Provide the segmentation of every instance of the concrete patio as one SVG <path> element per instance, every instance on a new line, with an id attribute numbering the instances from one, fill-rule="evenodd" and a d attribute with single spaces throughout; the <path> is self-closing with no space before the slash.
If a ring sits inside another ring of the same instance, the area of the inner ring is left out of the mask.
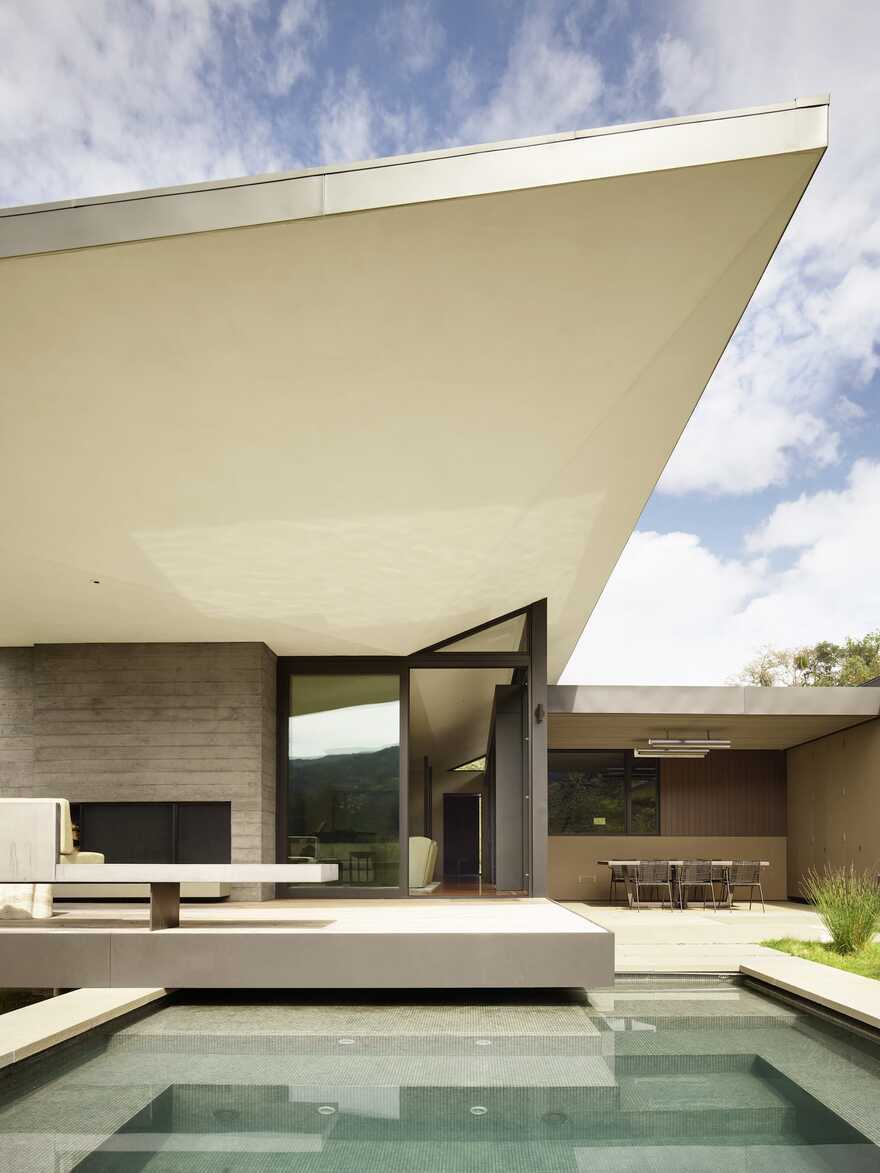
<path id="1" fill-rule="evenodd" d="M 549 899 L 495 899 L 481 900 L 293 900 L 182 906 L 180 927 L 150 932 L 146 905 L 56 905 L 52 920 L 8 920 L 0 923 L 0 987 L 106 987 L 348 989 L 448 989 L 597 987 L 609 985 L 613 978 L 613 934 Z"/>
<path id="2" fill-rule="evenodd" d="M 764 913 L 759 903 L 749 910 L 747 903 L 737 905 L 734 910 L 703 910 L 701 905 L 673 911 L 652 906 L 638 911 L 625 906 L 596 903 L 568 902 L 565 907 L 613 932 L 615 937 L 615 968 L 617 973 L 737 973 L 741 966 L 762 958 L 779 957 L 778 953 L 759 944 L 762 940 L 790 937 L 823 941 L 827 936 L 815 911 L 806 905 L 793 902 L 769 902 Z"/>

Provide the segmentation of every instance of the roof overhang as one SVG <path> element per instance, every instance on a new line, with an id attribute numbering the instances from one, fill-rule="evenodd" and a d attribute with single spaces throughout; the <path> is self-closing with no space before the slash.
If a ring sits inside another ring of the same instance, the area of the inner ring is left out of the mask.
<path id="1" fill-rule="evenodd" d="M 548 695 L 549 743 L 552 748 L 604 749 L 646 747 L 649 738 L 698 738 L 708 736 L 731 741 L 733 749 L 785 749 L 877 718 L 880 713 L 880 689 L 861 687 L 797 688 L 638 686 L 551 686 Z"/>
<path id="2" fill-rule="evenodd" d="M 0 593 L 0 643 L 263 640 L 280 654 L 407 653 L 545 596 L 549 599 L 551 678 L 562 669 L 654 484 L 827 145 L 827 99 L 751 111 L 565 135 L 324 170 L 9 210 L 0 214 L 0 326 L 5 388 L 0 460 L 7 482 L 2 508 L 4 574 Z"/>

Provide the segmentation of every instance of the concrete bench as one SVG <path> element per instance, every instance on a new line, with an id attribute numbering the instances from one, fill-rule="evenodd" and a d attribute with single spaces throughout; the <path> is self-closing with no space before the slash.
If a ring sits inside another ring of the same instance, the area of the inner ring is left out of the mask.
<path id="1" fill-rule="evenodd" d="M 180 885 L 189 882 L 322 884 L 338 880 L 338 864 L 241 864 L 138 864 L 56 865 L 54 879 L 66 883 L 148 883 L 150 887 L 150 929 L 178 928 L 180 913 Z"/>
<path id="2" fill-rule="evenodd" d="M 69 805 L 64 799 L 0 799 L 0 884 L 27 885 L 118 883 L 147 883 L 150 888 L 150 929 L 174 928 L 180 924 L 180 884 L 194 882 L 244 883 L 328 883 L 338 880 L 338 865 L 315 863 L 275 864 L 106 864 L 99 853 L 79 853 L 73 844 Z"/>

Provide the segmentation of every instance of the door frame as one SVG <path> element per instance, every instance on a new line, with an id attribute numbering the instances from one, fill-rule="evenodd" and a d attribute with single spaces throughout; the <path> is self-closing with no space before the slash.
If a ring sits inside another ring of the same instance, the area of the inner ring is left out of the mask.
<path id="1" fill-rule="evenodd" d="M 476 834 L 476 842 L 477 846 L 476 857 L 477 872 L 469 873 L 466 878 L 483 880 L 483 846 L 482 839 L 483 825 L 483 794 L 478 791 L 445 791 L 442 796 L 444 849 L 443 853 L 442 870 L 443 880 L 455 878 L 448 877 L 446 871 L 446 852 L 448 843 L 447 830 L 447 803 L 460 803 L 466 801 L 470 801 L 475 804 L 477 813 Z"/>
<path id="2" fill-rule="evenodd" d="M 399 832 L 400 852 L 399 886 L 371 888 L 314 884 L 285 896 L 289 899 L 409 897 L 409 761 L 410 671 L 419 668 L 509 668 L 524 676 L 527 692 L 527 726 L 523 749 L 528 768 L 524 772 L 524 805 L 527 811 L 527 850 L 524 860 L 526 887 L 530 896 L 544 896 L 546 889 L 547 843 L 547 600 L 543 599 L 485 622 L 406 656 L 280 656 L 277 660 L 276 685 L 276 859 L 284 863 L 287 853 L 287 810 L 289 683 L 291 675 L 397 674 L 400 678 Z M 525 615 L 524 650 L 503 652 L 443 651 L 462 640 L 490 629 L 520 615 Z"/>

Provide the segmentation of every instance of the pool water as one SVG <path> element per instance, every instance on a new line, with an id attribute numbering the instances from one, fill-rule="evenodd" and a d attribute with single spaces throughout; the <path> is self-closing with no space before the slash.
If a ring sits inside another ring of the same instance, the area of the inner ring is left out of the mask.
<path id="1" fill-rule="evenodd" d="M 730 981 L 623 981 L 610 990 L 526 1000 L 522 995 L 495 996 L 479 1001 L 392 1001 L 363 1004 L 269 998 L 261 1001 L 184 996 L 102 1029 L 0 1076 L 0 1172 L 5 1173 L 135 1173 L 261 1173 L 265 1171 L 436 1173 L 572 1171 L 711 1173 L 880 1172 L 880 1045 Z"/>

